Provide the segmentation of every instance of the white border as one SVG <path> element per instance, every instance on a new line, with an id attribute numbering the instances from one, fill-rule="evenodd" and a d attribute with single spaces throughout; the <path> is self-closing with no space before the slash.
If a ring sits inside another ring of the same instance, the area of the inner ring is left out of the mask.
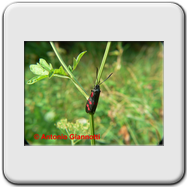
<path id="1" fill-rule="evenodd" d="M 4 16 L 4 173 L 7 179 L 14 183 L 77 183 L 75 182 L 88 183 L 94 182 L 101 183 L 174 183 L 181 179 L 184 173 L 184 144 L 183 140 L 184 124 L 184 73 L 184 14 L 182 10 L 178 5 L 170 3 L 57 3 L 17 3 L 9 6 L 6 10 Z M 60 41 L 153 41 L 164 41 L 164 146 L 119 146 L 113 147 L 109 146 L 87 147 L 35 146 L 31 147 L 23 146 L 24 132 L 24 89 L 23 85 L 24 77 L 24 41 L 55 41 Z"/>

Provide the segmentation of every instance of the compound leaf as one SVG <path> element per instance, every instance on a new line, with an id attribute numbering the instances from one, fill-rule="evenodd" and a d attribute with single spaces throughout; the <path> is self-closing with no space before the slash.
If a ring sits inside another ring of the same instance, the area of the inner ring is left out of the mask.
<path id="1" fill-rule="evenodd" d="M 31 71 L 35 74 L 38 75 L 48 75 L 48 71 L 41 67 L 39 63 L 36 64 L 38 65 L 33 64 L 29 66 Z"/>
<path id="2" fill-rule="evenodd" d="M 27 82 L 27 84 L 33 84 L 49 76 L 47 75 L 41 75 L 43 76 L 38 76 L 34 77 Z"/>
<path id="3" fill-rule="evenodd" d="M 50 66 L 44 59 L 40 58 L 39 61 L 40 65 L 45 69 L 49 71 L 51 70 L 51 67 Z"/>

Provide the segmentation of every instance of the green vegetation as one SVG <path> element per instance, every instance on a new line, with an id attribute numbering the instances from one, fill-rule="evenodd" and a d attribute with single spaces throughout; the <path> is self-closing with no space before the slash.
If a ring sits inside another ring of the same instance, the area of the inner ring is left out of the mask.
<path id="1" fill-rule="evenodd" d="M 98 106 L 94 116 L 95 128 L 95 134 L 100 134 L 101 139 L 95 141 L 97 145 L 156 145 L 163 136 L 163 45 L 159 42 L 112 42 L 110 49 L 102 75 L 101 82 L 112 72 L 114 73 L 111 78 L 101 85 L 101 93 Z M 34 134 L 44 135 L 56 135 L 67 134 L 67 130 L 71 129 L 76 126 L 76 132 L 71 132 L 79 135 L 86 134 L 88 129 L 90 116 L 85 111 L 86 99 L 74 85 L 70 79 L 63 79 L 54 76 L 55 72 L 51 72 L 51 78 L 45 78 L 32 85 L 26 84 L 33 76 L 33 74 L 28 67 L 32 64 L 36 64 L 41 59 L 45 59 L 48 64 L 52 64 L 48 68 L 59 69 L 61 65 L 49 42 L 25 42 L 25 138 L 31 145 L 75 145 L 90 145 L 90 140 L 82 140 L 75 142 L 69 139 L 65 140 L 59 139 L 58 140 L 44 139 L 34 140 Z M 56 47 L 62 58 L 70 70 L 75 66 L 76 70 L 72 72 L 89 96 L 91 90 L 94 86 L 96 78 L 96 67 L 100 67 L 107 42 L 56 42 Z M 81 59 L 77 67 L 76 58 L 82 51 L 87 51 Z M 42 76 L 46 76 L 45 71 Z"/>

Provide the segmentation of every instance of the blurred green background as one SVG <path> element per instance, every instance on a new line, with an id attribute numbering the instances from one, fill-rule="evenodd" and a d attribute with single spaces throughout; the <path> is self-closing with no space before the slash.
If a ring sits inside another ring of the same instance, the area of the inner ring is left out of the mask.
<path id="1" fill-rule="evenodd" d="M 101 85 L 101 92 L 97 109 L 95 115 L 95 134 L 100 134 L 101 139 L 96 141 L 96 145 L 157 145 L 163 136 L 163 45 L 159 42 L 112 42 L 105 66 L 102 76 L 103 81 L 112 71 L 113 74 L 106 82 Z M 36 64 L 41 57 L 53 65 L 53 68 L 59 68 L 61 65 L 54 53 L 49 42 L 25 42 L 25 53 L 24 55 L 25 65 L 25 139 L 32 145 L 71 145 L 71 140 L 34 139 L 34 134 L 57 135 L 63 134 L 55 124 L 62 119 L 67 119 L 68 122 L 75 123 L 76 120 L 83 121 L 89 120 L 89 115 L 85 111 L 86 100 L 70 80 L 56 77 L 47 78 L 32 85 L 26 85 L 27 81 L 35 76 L 29 69 L 29 65 Z M 100 67 L 107 42 L 54 42 L 66 65 L 72 65 L 74 56 L 76 58 L 82 51 L 88 51 L 82 58 L 77 68 L 73 73 L 86 91 L 90 96 L 91 90 L 94 86 L 96 77 L 96 67 Z M 81 140 L 76 145 L 90 145 L 90 140 Z"/>

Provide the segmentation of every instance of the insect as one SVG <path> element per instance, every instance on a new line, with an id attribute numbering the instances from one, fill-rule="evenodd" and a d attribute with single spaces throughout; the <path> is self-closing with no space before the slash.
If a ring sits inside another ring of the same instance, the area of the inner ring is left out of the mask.
<path id="1" fill-rule="evenodd" d="M 94 114 L 97 107 L 98 102 L 101 90 L 100 89 L 100 85 L 108 79 L 113 73 L 110 74 L 103 82 L 99 83 L 98 83 L 97 79 L 98 69 L 96 71 L 96 83 L 95 87 L 91 90 L 91 94 L 86 104 L 86 112 L 92 114 Z"/>

